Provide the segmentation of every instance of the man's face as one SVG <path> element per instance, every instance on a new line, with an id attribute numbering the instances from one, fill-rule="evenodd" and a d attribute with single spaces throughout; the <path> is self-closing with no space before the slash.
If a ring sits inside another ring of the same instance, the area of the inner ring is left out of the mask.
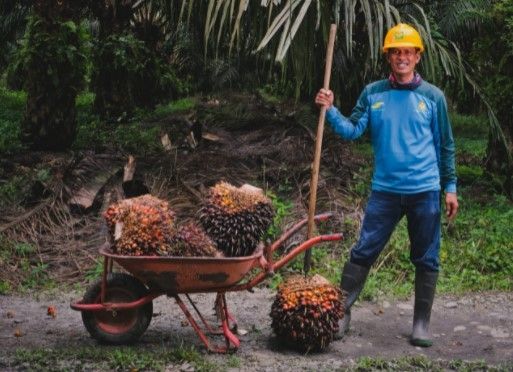
<path id="1" fill-rule="evenodd" d="M 410 47 L 400 47 L 398 48 L 393 48 L 389 49 L 388 54 L 388 60 L 390 64 L 393 74 L 399 79 L 406 79 L 411 80 L 413 77 L 414 71 L 417 64 L 420 60 L 420 52 L 416 48 Z"/>

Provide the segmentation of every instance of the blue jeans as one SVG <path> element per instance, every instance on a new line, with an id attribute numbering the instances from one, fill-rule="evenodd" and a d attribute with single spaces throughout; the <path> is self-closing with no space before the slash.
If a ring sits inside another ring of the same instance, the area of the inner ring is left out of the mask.
<path id="1" fill-rule="evenodd" d="M 359 240 L 351 251 L 350 262 L 369 268 L 375 261 L 387 243 L 395 227 L 402 217 L 406 214 L 408 231 L 410 242 L 410 259 L 417 268 L 429 271 L 439 271 L 440 227 L 441 218 L 440 197 L 440 191 L 432 191 L 409 195 L 376 191 L 372 191 L 367 205 Z"/>

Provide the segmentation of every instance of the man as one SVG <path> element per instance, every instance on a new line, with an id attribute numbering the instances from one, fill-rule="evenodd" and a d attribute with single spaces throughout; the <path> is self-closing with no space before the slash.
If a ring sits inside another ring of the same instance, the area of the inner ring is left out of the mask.
<path id="1" fill-rule="evenodd" d="M 415 346 L 427 347 L 433 345 L 428 329 L 439 268 L 440 229 L 440 191 L 445 191 L 446 216 L 451 220 L 456 216 L 458 208 L 456 187 L 454 143 L 444 95 L 438 88 L 424 81 L 415 70 L 424 49 L 420 34 L 409 25 L 399 24 L 389 30 L 384 41 L 383 50 L 392 70 L 389 78 L 366 85 L 349 119 L 345 117 L 333 106 L 334 96 L 332 91 L 321 89 L 315 99 L 316 104 L 327 107 L 326 118 L 336 133 L 348 140 L 357 139 L 369 127 L 374 154 L 374 172 L 372 182 L 372 190 L 366 209 L 359 240 L 351 250 L 350 259 L 344 266 L 341 281 L 341 288 L 347 293 L 346 312 L 340 332 L 348 332 L 351 313 L 351 307 L 362 290 L 370 268 L 388 241 L 396 225 L 402 217 L 406 215 L 410 242 L 410 258 L 415 267 L 415 296 L 413 329 L 410 341 Z"/>

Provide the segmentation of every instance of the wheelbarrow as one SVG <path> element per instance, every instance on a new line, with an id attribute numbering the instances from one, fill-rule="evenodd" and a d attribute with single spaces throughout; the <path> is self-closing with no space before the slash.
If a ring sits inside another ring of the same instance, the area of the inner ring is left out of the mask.
<path id="1" fill-rule="evenodd" d="M 226 353 L 237 350 L 240 345 L 240 341 L 236 334 L 237 322 L 228 310 L 225 293 L 245 290 L 249 291 L 301 253 L 322 242 L 342 240 L 342 233 L 336 233 L 316 236 L 305 241 L 274 261 L 273 254 L 289 238 L 307 224 L 306 218 L 285 232 L 274 242 L 266 247 L 260 246 L 253 255 L 241 257 L 223 257 L 219 258 L 203 257 L 126 256 L 114 254 L 107 243 L 98 250 L 104 257 L 103 274 L 101 280 L 88 289 L 82 300 L 71 303 L 71 308 L 82 312 L 82 319 L 85 327 L 92 337 L 101 343 L 112 344 L 129 344 L 138 340 L 149 326 L 153 312 L 152 300 L 162 295 L 166 295 L 174 299 L 203 343 L 210 352 Z M 214 307 L 221 323 L 214 327 L 206 320 L 188 294 L 205 292 L 217 293 Z M 224 336 L 225 345 L 215 345 L 207 334 Z M 189 310 L 181 295 L 185 296 L 197 315 L 203 327 L 198 322 Z M 315 222 L 325 221 L 332 216 L 328 213 L 314 216 Z M 128 273 L 113 273 L 113 262 L 125 269 Z"/>

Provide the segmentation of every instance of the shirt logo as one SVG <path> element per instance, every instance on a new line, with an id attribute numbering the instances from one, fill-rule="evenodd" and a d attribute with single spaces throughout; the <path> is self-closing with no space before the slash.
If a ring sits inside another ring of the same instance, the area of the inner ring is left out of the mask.
<path id="1" fill-rule="evenodd" d="M 424 113 L 427 111 L 427 107 L 424 101 L 420 101 L 418 104 L 417 109 L 419 112 Z"/>
<path id="2" fill-rule="evenodd" d="M 371 109 L 373 110 L 377 110 L 381 109 L 384 105 L 384 102 L 382 101 L 378 101 L 373 104 L 372 103 Z"/>

